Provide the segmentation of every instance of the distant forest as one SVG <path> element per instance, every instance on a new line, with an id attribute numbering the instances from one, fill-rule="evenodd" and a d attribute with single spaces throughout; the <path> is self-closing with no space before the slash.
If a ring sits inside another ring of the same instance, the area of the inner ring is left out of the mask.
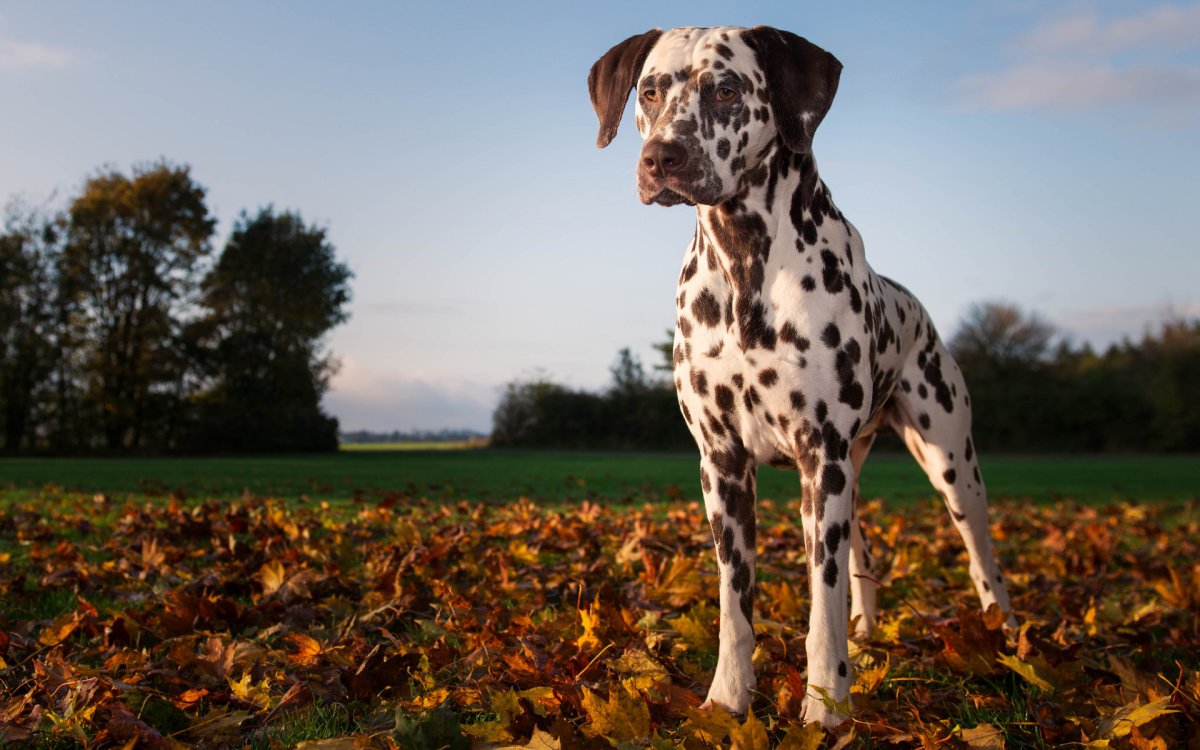
<path id="1" fill-rule="evenodd" d="M 298 214 L 266 208 L 240 217 L 221 252 L 214 258 L 212 241 L 216 223 L 205 202 L 205 189 L 193 180 L 188 167 L 163 162 L 135 167 L 130 176 L 108 168 L 89 178 L 63 211 L 9 205 L 0 234 L 0 444 L 5 453 L 70 453 L 259 452 L 336 450 L 339 424 L 319 407 L 333 366 L 321 343 L 326 332 L 347 319 L 351 272 L 337 257 L 322 228 L 306 225 Z"/>
<path id="2" fill-rule="evenodd" d="M 973 305 L 947 343 L 964 373 L 972 398 L 975 443 L 982 449 L 1014 453 L 1131 452 L 1192 452 L 1200 450 L 1200 321 L 1170 320 L 1135 342 L 1126 340 L 1099 354 L 1087 345 L 1073 346 L 1042 318 L 1004 303 L 992 302 Z M 649 373 L 628 348 L 620 351 L 611 371 L 611 385 L 599 393 L 573 389 L 546 379 L 525 380 L 509 383 L 494 414 L 493 446 L 653 450 L 695 450 L 677 406 L 669 373 L 672 345 L 669 338 L 656 346 L 664 360 Z M 903 450 L 896 440 L 889 447 Z"/>

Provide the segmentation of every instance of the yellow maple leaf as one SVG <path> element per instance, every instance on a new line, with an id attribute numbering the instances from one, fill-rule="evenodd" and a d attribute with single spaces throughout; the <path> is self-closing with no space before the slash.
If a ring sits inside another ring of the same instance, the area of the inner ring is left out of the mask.
<path id="1" fill-rule="evenodd" d="M 889 672 L 891 664 L 890 658 L 883 663 L 874 667 L 857 670 L 854 683 L 851 688 L 852 694 L 869 695 L 878 689 Z"/>
<path id="2" fill-rule="evenodd" d="M 264 710 L 270 707 L 271 702 L 270 693 L 270 680 L 265 678 L 258 684 L 253 683 L 249 672 L 244 672 L 241 678 L 237 680 L 227 678 L 231 693 L 235 698 Z"/>
<path id="3" fill-rule="evenodd" d="M 732 732 L 738 725 L 737 719 L 722 706 L 718 704 L 711 704 L 704 709 L 696 708 L 687 708 L 686 715 L 688 720 L 682 728 L 683 732 L 690 734 L 706 744 L 713 745 L 720 745 Z"/>
<path id="4" fill-rule="evenodd" d="M 997 661 L 1012 670 L 1032 684 L 1044 690 L 1052 691 L 1056 689 L 1054 672 L 1046 663 L 1044 659 L 1038 656 L 1032 656 L 1026 661 L 1015 656 L 1003 655 L 997 655 Z"/>
<path id="5" fill-rule="evenodd" d="M 825 733 L 820 724 L 816 722 L 803 725 L 793 725 L 788 731 L 778 746 L 776 750 L 817 750 L 822 743 Z"/>
<path id="6" fill-rule="evenodd" d="M 692 609 L 689 613 L 668 621 L 669 625 L 678 632 L 680 636 L 685 643 L 702 651 L 710 651 L 715 649 L 717 645 L 717 633 L 711 621 L 716 617 L 716 610 L 709 605 L 700 605 Z"/>
<path id="7" fill-rule="evenodd" d="M 598 633 L 602 626 L 601 622 L 599 601 L 597 600 L 587 608 L 578 610 L 584 631 L 576 640 L 577 647 L 582 651 L 589 651 L 599 647 L 601 643 Z"/>
<path id="8" fill-rule="evenodd" d="M 1096 726 L 1098 739 L 1112 739 L 1122 737 L 1130 733 L 1133 727 L 1145 724 L 1161 716 L 1178 712 L 1175 708 L 1171 707 L 1171 699 L 1168 697 L 1146 703 L 1133 702 L 1119 708 L 1111 714 L 1100 719 Z"/>
<path id="9" fill-rule="evenodd" d="M 259 571 L 257 576 L 262 584 L 264 596 L 269 596 L 279 590 L 287 578 L 282 563 L 276 560 L 273 560 L 264 564 Z"/>
<path id="10" fill-rule="evenodd" d="M 650 718 L 648 706 L 640 694 L 632 693 L 626 686 L 612 688 L 606 701 L 585 687 L 583 691 L 582 705 L 590 721 L 584 728 L 585 733 L 593 737 L 598 736 L 617 741 L 644 741 L 650 734 Z"/>
<path id="11" fill-rule="evenodd" d="M 756 718 L 752 712 L 748 712 L 745 722 L 731 730 L 731 741 L 733 750 L 770 750 L 765 726 Z"/>
<path id="12" fill-rule="evenodd" d="M 669 679 L 669 673 L 645 651 L 634 649 L 628 649 L 612 664 L 612 668 L 619 673 L 626 676 L 626 680 L 635 690 L 646 690 L 663 681 Z"/>

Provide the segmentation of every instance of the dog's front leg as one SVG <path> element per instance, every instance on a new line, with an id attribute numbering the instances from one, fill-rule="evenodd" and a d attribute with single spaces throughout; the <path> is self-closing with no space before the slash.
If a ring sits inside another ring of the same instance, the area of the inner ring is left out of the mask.
<path id="1" fill-rule="evenodd" d="M 850 461 L 826 458 L 820 465 L 806 471 L 802 465 L 802 514 L 811 596 L 811 607 L 806 649 L 808 665 L 807 686 L 803 715 L 806 722 L 818 722 L 827 727 L 835 726 L 845 720 L 851 677 L 848 649 L 848 587 L 853 473 Z"/>
<path id="2" fill-rule="evenodd" d="M 749 708 L 755 681 L 752 659 L 755 646 L 752 615 L 755 574 L 755 490 L 756 466 L 739 442 L 735 446 L 720 450 L 707 449 L 701 463 L 701 481 L 707 514 L 714 537 L 718 561 L 720 614 L 718 663 L 705 705 L 718 704 L 736 714 L 744 714 Z"/>

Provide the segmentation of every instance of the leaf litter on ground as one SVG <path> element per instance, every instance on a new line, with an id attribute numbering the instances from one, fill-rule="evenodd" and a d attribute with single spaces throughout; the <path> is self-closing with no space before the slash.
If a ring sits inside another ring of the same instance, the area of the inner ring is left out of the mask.
<path id="1" fill-rule="evenodd" d="M 716 576 L 710 532 L 699 504 L 672 498 L 642 506 L 590 502 L 544 507 L 524 498 L 506 504 L 448 503 L 405 497 L 359 504 L 290 503 L 251 495 L 236 501 L 85 497 L 50 489 L 0 504 L 0 746 L 116 748 L 741 748 L 896 747 L 1012 748 L 1061 746 L 1153 748 L 1200 747 L 1200 502 L 1177 506 L 994 503 L 992 525 L 1022 627 L 1006 634 L 1003 612 L 977 610 L 960 539 L 933 503 L 897 510 L 874 500 L 862 512 L 879 565 L 880 621 L 871 639 L 852 644 L 854 717 L 835 732 L 801 724 L 808 590 L 797 502 L 761 501 L 755 662 L 759 680 L 752 712 L 744 718 L 698 707 L 716 662 Z"/>

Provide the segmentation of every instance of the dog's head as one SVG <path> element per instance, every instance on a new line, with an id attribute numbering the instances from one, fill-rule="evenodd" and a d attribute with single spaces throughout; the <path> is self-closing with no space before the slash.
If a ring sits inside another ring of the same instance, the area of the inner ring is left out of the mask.
<path id="1" fill-rule="evenodd" d="M 809 153 L 814 133 L 832 103 L 842 66 L 832 54 L 789 32 L 761 26 L 750 29 L 728 27 L 652 30 L 618 43 L 594 64 L 589 75 L 589 94 L 600 121 L 598 147 L 605 147 L 614 137 L 631 90 L 636 90 L 636 123 L 643 140 L 637 175 L 639 198 L 645 203 L 714 205 L 741 193 L 745 175 L 756 168 L 777 138 L 791 152 Z"/>

